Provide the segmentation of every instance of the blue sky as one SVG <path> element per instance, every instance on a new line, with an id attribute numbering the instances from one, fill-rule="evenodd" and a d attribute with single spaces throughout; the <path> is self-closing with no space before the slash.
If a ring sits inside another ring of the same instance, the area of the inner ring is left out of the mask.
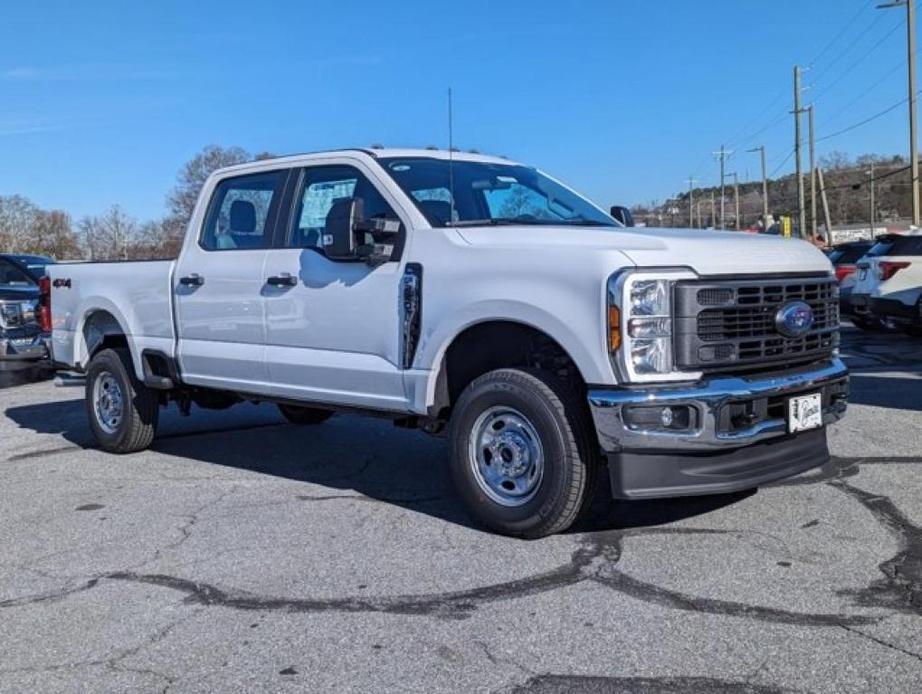
<path id="1" fill-rule="evenodd" d="M 118 203 L 139 218 L 159 216 L 180 165 L 209 143 L 286 153 L 377 143 L 396 146 L 447 145 L 446 89 L 455 90 L 455 145 L 508 156 L 543 168 L 603 204 L 644 202 L 683 190 L 690 172 L 704 184 L 714 183 L 718 171 L 710 153 L 724 142 L 737 151 L 729 166 L 743 178 L 758 176 L 758 157 L 741 150 L 764 142 L 773 170 L 792 149 L 791 66 L 816 64 L 804 77 L 806 99 L 816 98 L 818 135 L 831 134 L 906 98 L 904 9 L 876 10 L 874 0 L 645 0 L 594 2 L 523 1 L 281 2 L 176 2 L 161 0 L 155 3 L 95 2 L 6 3 L 0 34 L 0 194 L 23 194 L 45 207 L 63 208 L 79 218 Z M 902 106 L 871 123 L 820 143 L 818 151 L 902 153 L 907 150 L 906 108 Z"/>

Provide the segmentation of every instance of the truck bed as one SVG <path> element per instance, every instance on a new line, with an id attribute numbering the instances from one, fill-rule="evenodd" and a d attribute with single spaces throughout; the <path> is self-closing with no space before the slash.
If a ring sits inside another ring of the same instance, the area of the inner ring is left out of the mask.
<path id="1" fill-rule="evenodd" d="M 172 357 L 175 347 L 175 336 L 171 285 L 175 260 L 154 260 L 150 261 L 130 261 L 63 263 L 48 266 L 48 274 L 51 279 L 52 357 L 56 363 L 78 369 L 85 368 L 87 361 L 87 345 L 104 338 L 109 325 L 127 336 L 138 374 L 141 375 L 140 356 L 144 349 L 156 350 Z"/>

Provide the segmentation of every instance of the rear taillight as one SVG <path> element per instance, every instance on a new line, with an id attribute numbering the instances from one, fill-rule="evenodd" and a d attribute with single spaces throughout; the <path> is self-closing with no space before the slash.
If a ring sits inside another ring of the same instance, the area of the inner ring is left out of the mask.
<path id="1" fill-rule="evenodd" d="M 835 267 L 835 274 L 838 282 L 840 282 L 850 275 L 855 273 L 858 268 L 854 265 L 839 265 Z"/>
<path id="2" fill-rule="evenodd" d="M 909 267 L 912 263 L 903 261 L 879 261 L 879 276 L 881 281 L 885 281 L 891 278 L 900 270 Z"/>
<path id="3" fill-rule="evenodd" d="M 47 276 L 43 276 L 39 281 L 39 303 L 37 312 L 38 322 L 40 327 L 43 332 L 52 332 L 51 305 L 51 279 Z"/>

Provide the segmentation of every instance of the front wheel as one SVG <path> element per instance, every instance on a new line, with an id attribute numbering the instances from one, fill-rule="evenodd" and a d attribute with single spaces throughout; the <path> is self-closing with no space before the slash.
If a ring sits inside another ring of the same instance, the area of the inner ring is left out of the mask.
<path id="1" fill-rule="evenodd" d="M 565 530 L 574 522 L 589 495 L 595 463 L 591 441 L 591 425 L 578 398 L 553 375 L 542 371 L 499 369 L 479 377 L 463 391 L 454 409 L 450 426 L 452 476 L 459 493 L 473 517 L 485 526 L 502 534 L 526 538 L 539 538 Z"/>
<path id="2" fill-rule="evenodd" d="M 135 375 L 129 351 L 124 348 L 102 350 L 92 358 L 87 369 L 85 401 L 90 426 L 98 443 L 103 450 L 115 453 L 132 453 L 147 448 L 154 439 L 159 416 L 159 400 L 156 392 L 146 387 Z"/>

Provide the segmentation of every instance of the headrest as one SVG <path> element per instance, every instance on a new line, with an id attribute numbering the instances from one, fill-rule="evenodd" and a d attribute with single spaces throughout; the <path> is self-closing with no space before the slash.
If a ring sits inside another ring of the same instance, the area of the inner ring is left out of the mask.
<path id="1" fill-rule="evenodd" d="M 256 211 L 253 203 L 245 200 L 235 200 L 231 203 L 229 225 L 230 231 L 234 233 L 253 234 L 256 230 Z"/>
<path id="2" fill-rule="evenodd" d="M 451 222 L 452 208 L 449 202 L 438 200 L 423 200 L 418 203 L 426 215 L 437 222 L 443 224 L 447 224 Z"/>

